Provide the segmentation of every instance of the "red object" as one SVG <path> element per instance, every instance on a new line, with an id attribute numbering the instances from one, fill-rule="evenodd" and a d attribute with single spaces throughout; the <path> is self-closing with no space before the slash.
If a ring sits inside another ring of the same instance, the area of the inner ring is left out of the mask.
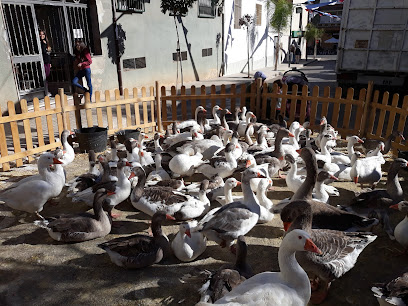
<path id="1" fill-rule="evenodd" d="M 88 48 L 86 48 L 81 52 L 76 53 L 76 56 L 79 61 L 79 64 L 81 64 L 80 70 L 84 69 L 89 68 L 92 63 L 91 55 Z"/>

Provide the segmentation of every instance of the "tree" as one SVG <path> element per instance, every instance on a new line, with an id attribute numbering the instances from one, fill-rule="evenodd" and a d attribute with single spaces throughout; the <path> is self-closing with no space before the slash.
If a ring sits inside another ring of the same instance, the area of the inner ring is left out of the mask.
<path id="1" fill-rule="evenodd" d="M 270 26 L 278 32 L 278 38 L 276 43 L 275 41 L 275 65 L 274 69 L 276 72 L 278 62 L 280 46 L 280 38 L 284 29 L 286 29 L 289 23 L 289 18 L 292 13 L 292 4 L 285 0 L 268 0 L 267 5 L 269 10 L 272 4 L 276 7 L 271 18 L 270 22 Z"/>
<path id="2" fill-rule="evenodd" d="M 321 38 L 324 33 L 324 29 L 317 28 L 313 23 L 308 23 L 306 27 L 305 37 L 307 42 L 308 41 L 313 40 L 314 42 L 314 59 L 316 58 L 317 50 L 317 45 L 316 40 Z"/>
<path id="3" fill-rule="evenodd" d="M 245 15 L 239 19 L 239 25 L 245 27 L 247 31 L 247 62 L 248 74 L 248 78 L 250 77 L 249 72 L 250 74 L 249 58 L 250 60 L 250 51 L 249 40 L 250 42 L 249 35 L 249 31 L 250 27 L 253 22 L 253 18 L 251 15 L 247 14 Z"/>
<path id="4" fill-rule="evenodd" d="M 177 37 L 177 46 L 176 50 L 178 55 L 177 62 L 177 75 L 176 86 L 177 88 L 178 72 L 178 61 L 180 61 L 181 84 L 183 87 L 183 76 L 182 65 L 180 45 L 178 29 L 177 24 L 177 18 L 181 18 L 182 16 L 187 14 L 189 9 L 194 5 L 192 4 L 198 0 L 161 0 L 161 10 L 164 15 L 168 12 L 173 16 L 176 29 Z"/>

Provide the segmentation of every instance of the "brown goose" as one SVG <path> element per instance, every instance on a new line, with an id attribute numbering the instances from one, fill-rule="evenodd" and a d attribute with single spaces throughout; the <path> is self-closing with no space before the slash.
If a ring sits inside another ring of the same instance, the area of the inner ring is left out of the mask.
<path id="1" fill-rule="evenodd" d="M 50 222 L 46 220 L 36 221 L 35 224 L 46 229 L 51 237 L 52 238 L 57 241 L 68 242 L 80 242 L 103 237 L 110 233 L 111 229 L 111 220 L 103 209 L 103 205 L 105 205 L 106 196 L 112 195 L 115 193 L 104 189 L 99 189 L 95 194 L 93 202 L 93 206 L 94 214 L 90 214 L 86 213 L 77 215 L 62 215 L 56 218 L 51 218 L 54 220 Z"/>
<path id="2" fill-rule="evenodd" d="M 221 298 L 227 293 L 247 279 L 253 276 L 254 273 L 250 265 L 246 262 L 247 254 L 247 245 L 244 236 L 239 236 L 237 240 L 236 257 L 234 264 L 228 263 L 223 265 L 215 272 L 210 275 L 205 283 L 199 291 L 201 292 L 201 298 L 200 302 L 214 302 Z"/>
<path id="3" fill-rule="evenodd" d="M 306 201 L 297 201 L 289 203 L 282 211 L 281 216 L 282 221 L 290 225 L 287 232 L 297 229 L 301 229 L 310 234 L 312 240 L 323 254 L 318 255 L 301 252 L 296 252 L 296 258 L 299 263 L 308 274 L 311 280 L 312 294 L 311 299 L 312 303 L 320 303 L 326 298 L 330 284 L 334 280 L 339 278 L 351 269 L 355 264 L 359 255 L 367 245 L 374 241 L 377 236 L 369 233 L 345 232 L 322 229 L 312 229 L 312 221 L 313 217 L 311 205 Z"/>
<path id="4" fill-rule="evenodd" d="M 376 284 L 376 286 L 371 288 L 371 289 L 378 301 L 380 305 L 398 305 L 402 306 L 404 305 L 408 305 L 408 272 L 405 273 L 386 284 L 387 283 L 380 284 Z"/>
<path id="5" fill-rule="evenodd" d="M 174 218 L 162 211 L 153 214 L 151 226 L 153 237 L 141 234 L 118 238 L 108 242 L 103 243 L 98 246 L 106 251 L 110 257 L 111 261 L 117 265 L 124 268 L 133 269 L 141 268 L 152 265 L 159 262 L 163 259 L 167 258 L 171 253 L 171 247 L 168 238 L 162 231 L 161 224 L 165 219 L 174 220 Z"/>

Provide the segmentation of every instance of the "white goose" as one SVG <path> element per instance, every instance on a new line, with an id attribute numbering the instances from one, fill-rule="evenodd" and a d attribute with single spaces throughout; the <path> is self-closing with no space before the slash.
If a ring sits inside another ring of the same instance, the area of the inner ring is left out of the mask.
<path id="1" fill-rule="evenodd" d="M 266 223 L 272 220 L 274 216 L 273 212 L 271 211 L 273 206 L 273 202 L 268 198 L 266 194 L 268 187 L 272 186 L 272 180 L 267 178 L 262 178 L 259 183 L 258 185 L 258 189 L 256 195 L 257 198 L 260 205 L 260 214 L 259 218 L 258 223 Z"/>
<path id="2" fill-rule="evenodd" d="M 237 167 L 237 160 L 233 156 L 233 152 L 237 146 L 232 143 L 228 143 L 225 149 L 225 158 L 221 157 L 211 159 L 209 164 L 203 164 L 196 169 L 195 173 L 201 173 L 208 178 L 218 175 L 223 178 L 225 178 L 233 174 L 234 171 Z"/>
<path id="3" fill-rule="evenodd" d="M 347 155 L 343 153 L 339 152 L 331 152 L 332 162 L 333 163 L 341 165 L 347 165 L 351 164 L 351 159 L 354 153 L 355 153 L 354 146 L 355 144 L 360 143 L 364 143 L 364 141 L 362 140 L 357 136 L 346 137 L 347 143 Z"/>
<path id="4" fill-rule="evenodd" d="M 251 112 L 247 112 L 245 116 L 245 121 L 240 121 L 239 125 L 238 123 L 238 127 L 237 131 L 240 137 L 244 137 L 245 136 L 245 132 L 248 124 L 251 122 L 251 118 L 255 118 L 256 117 L 253 112 L 249 111 Z M 250 133 L 251 136 L 253 134 L 253 130 L 252 133 L 252 134 Z"/>
<path id="5" fill-rule="evenodd" d="M 403 246 L 405 254 L 406 253 L 408 252 L 408 202 L 406 201 L 402 201 L 397 204 L 390 206 L 390 208 L 396 209 L 401 211 L 401 212 L 405 213 L 405 215 L 404 219 L 400 222 L 398 224 L 395 228 L 394 232 L 394 236 L 397 242 Z"/>
<path id="6" fill-rule="evenodd" d="M 351 177 L 357 185 L 358 182 L 362 185 L 367 184 L 374 186 L 379 182 L 382 177 L 381 165 L 385 163 L 384 158 L 379 156 L 372 156 L 374 157 L 369 157 L 358 159 L 355 161 L 351 169 L 350 174 Z"/>
<path id="7" fill-rule="evenodd" d="M 189 230 L 197 225 L 197 220 L 193 220 L 188 222 L 184 222 L 179 225 L 179 231 L 172 242 L 171 245 L 174 254 L 180 261 L 185 262 L 189 262 L 194 260 L 203 253 L 206 249 L 206 244 L 207 240 L 205 236 L 198 232 L 192 232 Z"/>
<path id="8" fill-rule="evenodd" d="M 383 156 L 382 151 L 386 150 L 385 149 L 385 145 L 384 142 L 380 141 L 375 149 L 371 151 L 367 152 L 366 156 L 369 157 L 375 156 L 379 156 L 381 157 Z"/>
<path id="9" fill-rule="evenodd" d="M 40 173 L 41 179 L 36 179 L 19 184 L 17 187 L 6 190 L 0 193 L 0 203 L 3 203 L 14 209 L 36 214 L 38 217 L 43 218 L 39 214 L 43 209 L 44 204 L 50 199 L 58 196 L 61 192 L 65 184 L 65 178 L 64 171 L 61 165 L 63 163 L 55 157 L 54 154 L 46 152 L 41 155 L 38 161 L 38 168 Z M 51 171 L 50 166 L 55 164 L 55 169 Z"/>
<path id="10" fill-rule="evenodd" d="M 186 148 L 185 153 L 175 155 L 169 162 L 169 167 L 172 172 L 174 176 L 190 176 L 194 174 L 195 168 L 203 163 L 202 158 L 202 154 L 198 152 L 196 154 L 193 149 L 187 150 Z"/>
<path id="11" fill-rule="evenodd" d="M 216 197 L 216 201 L 220 203 L 221 205 L 225 205 L 231 203 L 235 201 L 238 201 L 244 199 L 241 197 L 233 196 L 232 193 L 232 189 L 242 184 L 234 178 L 229 178 L 225 181 L 224 186 L 224 195 L 222 196 L 218 196 Z"/>
<path id="12" fill-rule="evenodd" d="M 195 119 L 193 119 L 187 120 L 177 124 L 177 129 L 184 129 L 190 127 L 195 127 L 200 128 L 200 126 L 198 123 L 198 113 L 201 111 L 205 113 L 207 112 L 203 106 L 198 106 L 195 111 Z"/>
<path id="13" fill-rule="evenodd" d="M 74 134 L 73 132 L 66 130 L 64 130 L 61 134 L 61 140 L 63 147 L 63 157 L 59 159 L 62 161 L 64 166 L 68 165 L 69 164 L 73 161 L 75 157 L 75 153 L 73 147 L 69 144 L 67 140 L 68 136 Z"/>
<path id="14" fill-rule="evenodd" d="M 155 181 L 170 180 L 171 178 L 169 174 L 163 169 L 161 161 L 162 161 L 162 157 L 160 153 L 156 153 L 155 158 L 155 162 L 156 170 L 150 172 L 147 178 L 147 181 Z"/>
<path id="15" fill-rule="evenodd" d="M 218 116 L 217 111 L 222 110 L 223 110 L 219 105 L 215 105 L 212 109 L 212 111 L 213 119 L 208 119 L 208 124 L 211 125 L 220 125 L 221 123 L 220 117 Z"/>
<path id="16" fill-rule="evenodd" d="M 266 272 L 260 273 L 246 280 L 223 297 L 214 303 L 218 305 L 257 305 L 306 306 L 310 300 L 311 292 L 309 277 L 295 259 L 295 252 L 308 251 L 319 254 L 322 253 L 312 241 L 309 234 L 302 230 L 294 230 L 285 236 L 279 249 L 278 256 L 279 265 L 281 272 Z M 210 305 L 206 303 L 200 303 L 196 305 Z"/>

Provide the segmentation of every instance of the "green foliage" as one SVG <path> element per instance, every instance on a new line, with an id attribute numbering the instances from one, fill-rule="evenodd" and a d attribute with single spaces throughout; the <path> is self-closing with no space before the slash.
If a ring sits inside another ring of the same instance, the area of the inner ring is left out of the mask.
<path id="1" fill-rule="evenodd" d="M 308 23 L 306 27 L 305 36 L 306 40 L 309 41 L 314 40 L 318 38 L 321 38 L 324 33 L 324 29 L 318 28 L 312 23 Z"/>
<path id="2" fill-rule="evenodd" d="M 279 33 L 288 26 L 289 22 L 289 17 L 291 16 L 292 12 L 292 4 L 290 3 L 286 0 L 268 0 L 268 2 L 272 2 L 275 6 L 275 9 L 270 22 L 271 27 L 275 29 Z"/>
<path id="3" fill-rule="evenodd" d="M 164 14 L 168 12 L 170 12 L 172 15 L 179 16 L 187 14 L 188 10 L 194 5 L 192 4 L 198 0 L 161 0 L 161 10 Z"/>

